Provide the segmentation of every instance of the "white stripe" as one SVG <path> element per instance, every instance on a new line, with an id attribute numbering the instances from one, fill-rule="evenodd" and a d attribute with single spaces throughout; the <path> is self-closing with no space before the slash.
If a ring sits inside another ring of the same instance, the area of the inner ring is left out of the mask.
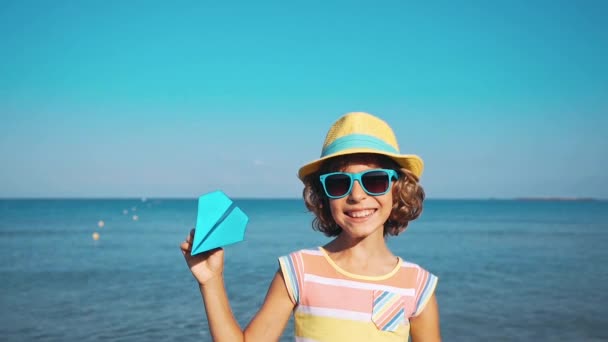
<path id="1" fill-rule="evenodd" d="M 313 339 L 302 337 L 298 337 L 297 335 L 295 338 L 295 342 L 318 342 L 318 341 Z"/>
<path id="2" fill-rule="evenodd" d="M 363 313 L 354 311 L 337 309 L 324 308 L 301 305 L 297 307 L 296 312 L 297 313 L 309 314 L 318 317 L 328 317 L 340 319 L 344 319 L 356 321 L 371 322 L 371 314 L 367 313 Z"/>
<path id="3" fill-rule="evenodd" d="M 319 250 L 301 250 L 301 251 L 303 254 L 316 255 L 322 256 L 324 254 Z"/>
<path id="4" fill-rule="evenodd" d="M 420 266 L 417 264 L 404 261 L 402 261 L 402 263 L 401 267 L 404 268 L 416 268 L 420 269 Z"/>
<path id="5" fill-rule="evenodd" d="M 304 281 L 307 282 L 317 283 L 326 285 L 358 289 L 369 290 L 378 290 L 387 291 L 405 296 L 415 296 L 415 289 L 411 288 L 400 288 L 391 286 L 352 281 L 348 280 L 330 278 L 322 277 L 310 274 L 304 274 Z"/>
<path id="6" fill-rule="evenodd" d="M 301 278 L 300 274 L 298 274 L 298 270 L 303 274 L 305 271 L 303 263 L 304 263 L 301 254 L 295 254 L 294 257 L 295 262 L 294 267 L 294 271 L 296 279 L 295 280 L 296 283 L 298 288 L 298 294 L 297 303 L 299 303 L 301 299 L 303 289 L 304 288 L 300 288 L 300 283 L 302 283 L 302 287 L 304 282 Z"/>
<path id="7" fill-rule="evenodd" d="M 438 279 L 437 277 L 431 274 L 428 276 L 430 276 L 427 288 L 425 292 L 421 294 L 421 298 L 419 298 L 419 303 L 417 303 L 417 307 L 415 313 L 411 316 L 415 317 L 419 315 L 423 310 L 426 306 L 430 298 L 436 287 Z"/>

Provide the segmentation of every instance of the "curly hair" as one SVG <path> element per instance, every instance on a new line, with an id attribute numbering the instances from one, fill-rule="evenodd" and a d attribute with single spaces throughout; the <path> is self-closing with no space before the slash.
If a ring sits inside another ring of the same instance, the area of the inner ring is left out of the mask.
<path id="1" fill-rule="evenodd" d="M 318 171 L 311 174 L 304 178 L 303 198 L 307 209 L 315 215 L 312 225 L 314 230 L 319 231 L 330 237 L 339 235 L 342 230 L 334 220 L 330 210 L 329 201 L 322 187 L 319 176 L 325 173 L 343 169 L 351 160 L 354 155 L 368 162 L 375 162 L 384 168 L 396 170 L 399 176 L 394 183 L 392 191 L 393 201 L 391 213 L 388 219 L 384 224 L 384 235 L 398 235 L 406 229 L 409 222 L 419 217 L 422 211 L 425 194 L 417 176 L 407 169 L 401 167 L 393 160 L 383 155 L 369 154 L 353 154 L 335 157 L 325 161 Z"/>

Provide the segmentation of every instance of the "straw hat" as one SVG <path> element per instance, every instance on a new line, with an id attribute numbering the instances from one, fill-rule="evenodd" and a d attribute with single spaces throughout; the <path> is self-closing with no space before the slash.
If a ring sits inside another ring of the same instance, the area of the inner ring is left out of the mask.
<path id="1" fill-rule="evenodd" d="M 330 158 L 342 155 L 357 153 L 371 153 L 384 155 L 389 157 L 399 164 L 400 166 L 409 170 L 419 178 L 422 174 L 424 166 L 422 159 L 416 155 L 401 154 L 399 148 L 396 138 L 392 129 L 387 123 L 379 118 L 367 113 L 359 112 L 355 112 L 346 114 L 337 120 L 330 128 L 327 134 L 322 150 L 320 158 L 306 164 L 299 169 L 298 176 L 301 179 L 318 170 L 323 162 Z"/>

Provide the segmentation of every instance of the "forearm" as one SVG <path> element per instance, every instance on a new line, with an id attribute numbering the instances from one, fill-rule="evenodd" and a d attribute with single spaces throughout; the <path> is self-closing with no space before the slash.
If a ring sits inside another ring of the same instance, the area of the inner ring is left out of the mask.
<path id="1" fill-rule="evenodd" d="M 204 285 L 200 285 L 200 289 L 204 304 L 209 326 L 213 341 L 220 342 L 226 341 L 231 342 L 235 342 L 244 341 L 244 336 L 242 331 L 232 312 L 224 285 L 223 277 L 220 276 L 211 280 Z"/>

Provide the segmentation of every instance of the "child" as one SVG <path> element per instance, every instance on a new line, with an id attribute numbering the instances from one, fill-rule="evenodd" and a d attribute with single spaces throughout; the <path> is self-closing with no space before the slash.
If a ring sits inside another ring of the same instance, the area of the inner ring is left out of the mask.
<path id="1" fill-rule="evenodd" d="M 392 128 L 380 119 L 367 113 L 348 113 L 333 124 L 328 133 L 322 151 L 321 158 L 301 167 L 298 174 L 304 185 L 303 195 L 307 208 L 315 214 L 313 228 L 334 239 L 323 247 L 301 250 L 279 258 L 279 267 L 269 288 L 263 305 L 243 332 L 232 315 L 223 282 L 223 249 L 218 249 L 195 256 L 190 255 L 193 231 L 180 246 L 188 265 L 199 285 L 204 302 L 213 341 L 275 341 L 279 339 L 292 313 L 294 314 L 296 341 L 407 341 L 410 334 L 413 342 L 440 341 L 439 314 L 434 292 L 438 278 L 415 264 L 407 262 L 393 255 L 386 245 L 385 236 L 402 233 L 410 222 L 421 214 L 424 192 L 418 181 L 423 169 L 423 162 L 417 155 L 401 155 Z"/>

